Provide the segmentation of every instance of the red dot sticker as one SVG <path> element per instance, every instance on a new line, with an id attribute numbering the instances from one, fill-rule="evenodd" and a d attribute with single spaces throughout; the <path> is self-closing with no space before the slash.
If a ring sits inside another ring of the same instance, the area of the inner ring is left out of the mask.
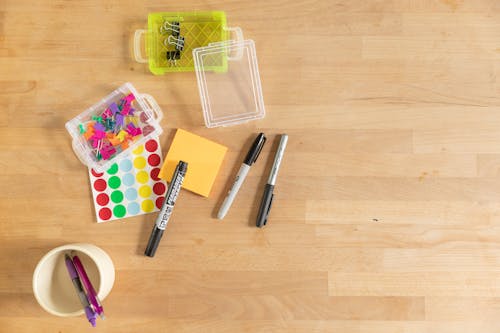
<path id="1" fill-rule="evenodd" d="M 164 197 L 158 197 L 155 204 L 157 205 L 155 206 L 159 209 L 161 209 L 164 201 Z"/>
<path id="2" fill-rule="evenodd" d="M 96 201 L 100 206 L 104 206 L 108 204 L 109 200 L 109 196 L 105 193 L 101 193 L 96 197 Z"/>
<path id="3" fill-rule="evenodd" d="M 94 187 L 96 191 L 103 191 L 105 190 L 107 186 L 106 182 L 102 179 L 99 179 L 94 182 Z"/>
<path id="4" fill-rule="evenodd" d="M 99 212 L 99 216 L 101 220 L 109 220 L 111 216 L 112 213 L 110 209 L 108 208 L 102 208 Z"/>
<path id="5" fill-rule="evenodd" d="M 91 172 L 94 177 L 100 177 L 104 174 L 103 173 L 99 173 L 97 172 L 93 169 L 91 169 Z"/>
<path id="6" fill-rule="evenodd" d="M 158 181 L 161 179 L 158 177 L 160 170 L 159 168 L 155 168 L 151 170 L 150 175 L 153 180 Z"/>
<path id="7" fill-rule="evenodd" d="M 160 163 L 160 156 L 156 154 L 152 154 L 148 157 L 148 161 L 149 165 L 154 166 L 158 166 Z"/>
<path id="8" fill-rule="evenodd" d="M 158 146 L 157 142 L 154 140 L 149 140 L 145 145 L 147 151 L 152 152 L 156 151 L 156 150 Z"/>
<path id="9" fill-rule="evenodd" d="M 149 116 L 145 113 L 147 112 L 142 112 L 139 117 L 140 117 L 141 122 L 146 123 L 149 121 Z"/>
<path id="10" fill-rule="evenodd" d="M 153 187 L 153 192 L 157 195 L 162 195 L 165 191 L 166 188 L 164 184 L 160 182 L 157 182 Z"/>
<path id="11" fill-rule="evenodd" d="M 154 127 L 153 127 L 149 125 L 148 125 L 143 128 L 143 136 L 147 136 L 151 133 L 155 131 Z"/>

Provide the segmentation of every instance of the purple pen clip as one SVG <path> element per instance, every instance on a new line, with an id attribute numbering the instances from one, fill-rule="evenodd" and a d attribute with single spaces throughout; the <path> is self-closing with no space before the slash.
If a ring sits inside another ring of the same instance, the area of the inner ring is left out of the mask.
<path id="1" fill-rule="evenodd" d="M 95 312 L 103 319 L 105 319 L 104 312 L 102 305 L 94 288 L 86 272 L 82 263 L 77 255 L 73 255 L 72 259 L 77 273 L 81 280 L 83 285 L 87 291 L 87 295 L 92 306 Z"/>

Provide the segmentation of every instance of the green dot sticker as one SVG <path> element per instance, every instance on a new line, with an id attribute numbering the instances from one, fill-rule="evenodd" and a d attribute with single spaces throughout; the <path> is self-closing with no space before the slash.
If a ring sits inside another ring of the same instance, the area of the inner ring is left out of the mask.
<path id="1" fill-rule="evenodd" d="M 110 180 L 108 181 L 109 185 L 110 188 L 114 189 L 118 188 L 121 184 L 121 181 L 119 177 L 115 176 L 112 177 L 108 179 Z"/>
<path id="2" fill-rule="evenodd" d="M 117 190 L 118 191 L 113 191 L 111 194 L 111 200 L 115 203 L 119 203 L 123 201 L 124 196 L 122 192 Z"/>
<path id="3" fill-rule="evenodd" d="M 118 171 L 118 167 L 117 163 L 114 163 L 107 171 L 107 173 L 112 175 L 117 173 Z"/>
<path id="4" fill-rule="evenodd" d="M 124 216 L 125 216 L 126 212 L 126 208 L 122 205 L 118 205 L 113 208 L 113 213 L 116 217 L 120 218 Z"/>

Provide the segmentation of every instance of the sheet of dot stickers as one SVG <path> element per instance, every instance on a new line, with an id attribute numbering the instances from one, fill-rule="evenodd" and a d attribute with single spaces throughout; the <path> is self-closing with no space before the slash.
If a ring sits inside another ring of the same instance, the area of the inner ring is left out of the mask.
<path id="1" fill-rule="evenodd" d="M 144 214 L 158 211 L 162 206 L 166 189 L 166 185 L 158 176 L 162 162 L 162 158 L 160 146 L 157 139 L 152 139 L 134 149 L 130 155 L 124 157 L 112 165 L 106 172 L 98 173 L 94 169 L 89 169 L 89 175 L 94 201 L 96 216 L 98 222 L 102 222 Z"/>

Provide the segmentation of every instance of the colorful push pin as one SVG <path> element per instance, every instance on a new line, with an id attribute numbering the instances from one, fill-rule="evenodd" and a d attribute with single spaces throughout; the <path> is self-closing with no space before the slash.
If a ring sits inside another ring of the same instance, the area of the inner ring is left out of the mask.
<path id="1" fill-rule="evenodd" d="M 116 127 L 121 127 L 123 126 L 124 116 L 118 113 L 115 116 L 115 123 Z"/>
<path id="2" fill-rule="evenodd" d="M 116 150 L 112 145 L 108 144 L 106 144 L 100 149 L 100 153 L 103 159 L 106 160 L 110 159 L 116 151 Z"/>
<path id="3" fill-rule="evenodd" d="M 79 130 L 80 134 L 82 134 L 86 132 L 86 129 L 85 129 L 83 124 L 79 124 Z"/>
<path id="4" fill-rule="evenodd" d="M 122 106 L 121 113 L 122 115 L 127 116 L 129 113 L 129 109 L 130 111 L 131 107 L 132 106 L 125 104 Z"/>
<path id="5" fill-rule="evenodd" d="M 102 123 L 102 117 L 100 116 L 92 116 L 92 120 L 96 121 L 98 123 Z"/>
<path id="6" fill-rule="evenodd" d="M 121 130 L 116 136 L 122 143 L 125 139 L 127 133 L 123 130 Z"/>
<path id="7" fill-rule="evenodd" d="M 94 134 L 91 138 L 91 139 L 96 140 L 100 140 L 106 137 L 106 132 L 98 130 L 96 130 L 95 129 Z"/>
<path id="8" fill-rule="evenodd" d="M 134 93 L 132 93 L 128 94 L 128 95 L 124 97 L 124 101 L 125 100 L 127 104 L 130 104 L 136 99 L 134 95 L 132 94 Z"/>
<path id="9" fill-rule="evenodd" d="M 115 136 L 111 138 L 108 138 L 108 140 L 113 146 L 117 146 L 121 144 L 122 141 L 117 137 Z"/>
<path id="10" fill-rule="evenodd" d="M 93 127 L 88 126 L 87 129 L 87 130 L 83 135 L 87 141 L 94 135 L 94 131 Z"/>
<path id="11" fill-rule="evenodd" d="M 108 107 L 101 115 L 101 117 L 105 120 L 106 120 L 112 116 L 112 113 L 110 109 Z"/>
<path id="12" fill-rule="evenodd" d="M 141 132 L 140 128 L 136 128 L 133 123 L 128 123 L 126 131 L 132 136 L 136 136 L 140 134 L 141 134 Z"/>
<path id="13" fill-rule="evenodd" d="M 129 122 L 126 127 L 127 132 L 131 133 L 129 132 L 134 129 L 135 129 L 135 127 L 133 123 Z"/>
<path id="14" fill-rule="evenodd" d="M 122 111 L 122 114 L 128 114 L 131 107 L 131 103 L 135 100 L 135 96 L 131 93 L 121 99 L 120 104 L 121 102 L 121 106 L 120 110 Z"/>
<path id="15" fill-rule="evenodd" d="M 106 130 L 111 131 L 113 131 L 116 123 L 111 118 L 107 118 L 104 125 L 105 125 Z"/>
<path id="16" fill-rule="evenodd" d="M 109 106 L 110 111 L 111 109 L 112 115 L 117 115 L 115 114 L 119 113 L 119 109 L 116 103 L 111 103 Z"/>
<path id="17" fill-rule="evenodd" d="M 128 116 L 125 119 L 125 121 L 127 124 L 132 123 L 136 128 L 138 124 L 138 120 L 136 116 Z"/>
<path id="18" fill-rule="evenodd" d="M 101 124 L 103 123 L 97 122 L 94 126 L 94 130 L 99 131 L 104 131 L 106 130 L 105 125 Z"/>
<path id="19" fill-rule="evenodd" d="M 96 149 L 101 145 L 101 141 L 97 139 L 92 139 L 90 140 L 93 148 Z"/>

